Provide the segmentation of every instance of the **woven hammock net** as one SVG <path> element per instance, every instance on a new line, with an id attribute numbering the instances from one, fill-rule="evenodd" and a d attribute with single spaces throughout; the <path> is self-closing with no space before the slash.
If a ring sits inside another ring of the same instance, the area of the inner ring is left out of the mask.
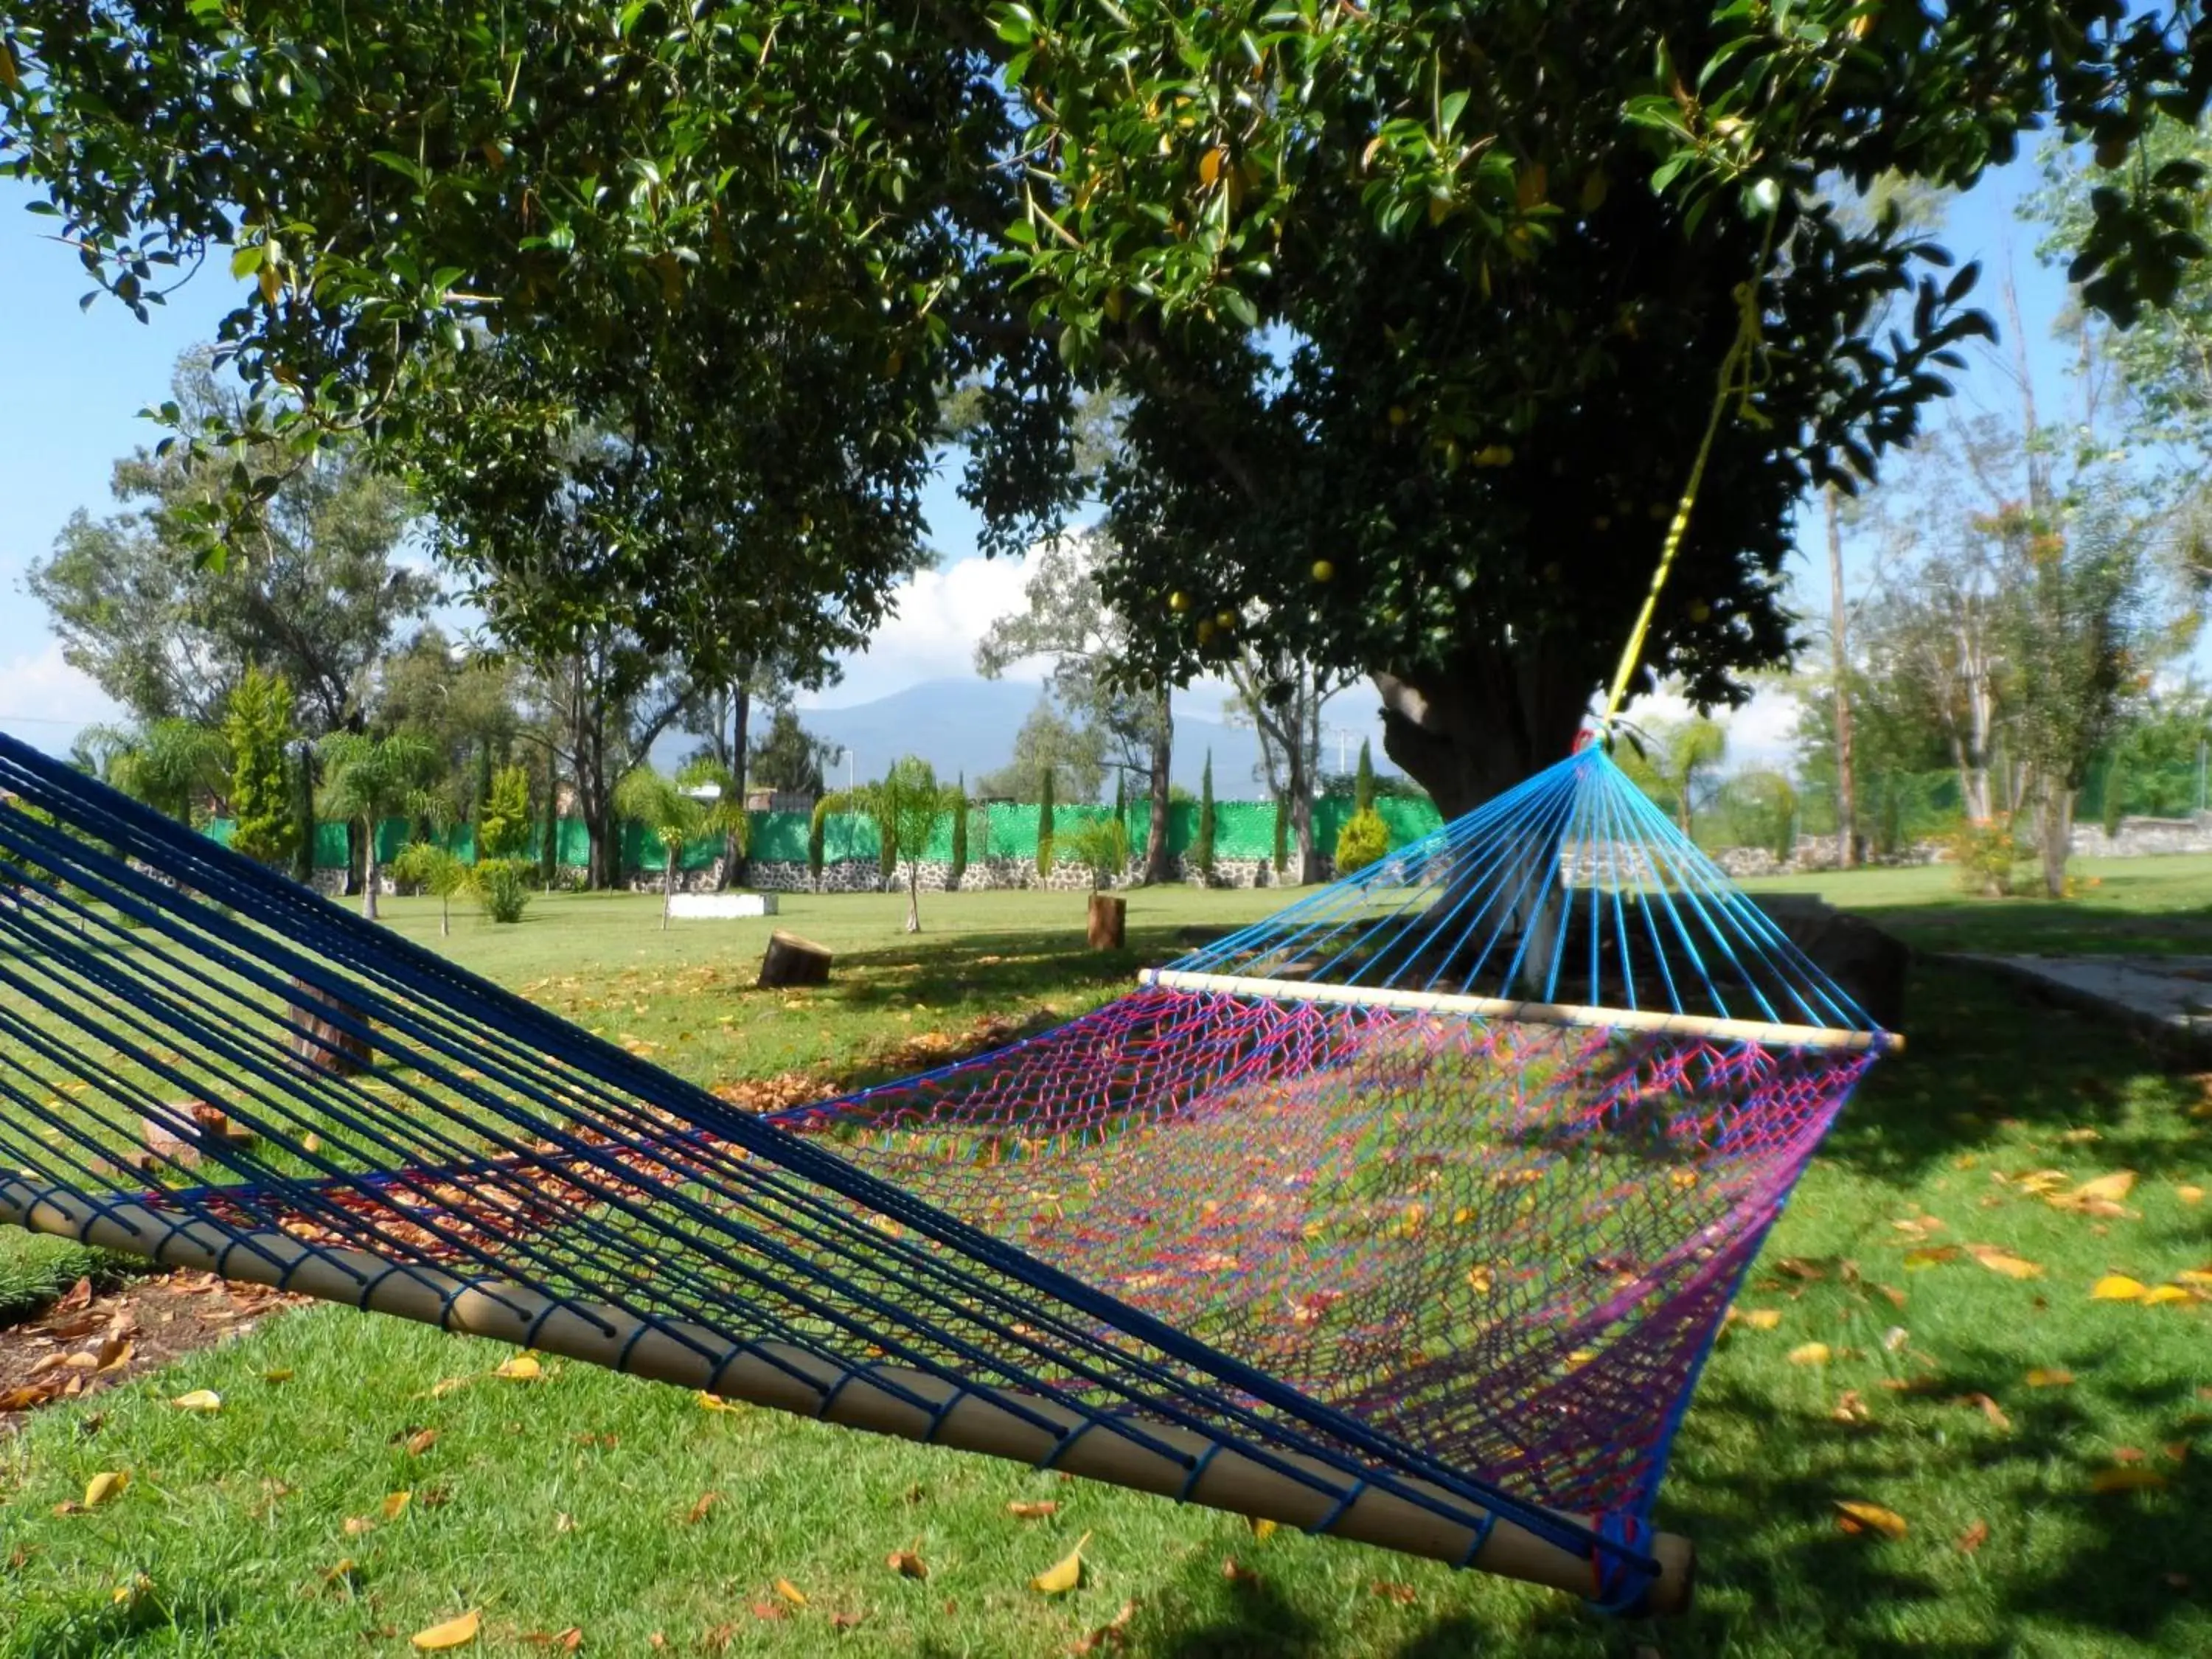
<path id="1" fill-rule="evenodd" d="M 416 1267 L 623 1314 L 718 1352 L 779 1343 L 855 1371 L 899 1365 L 1010 1401 L 1049 1398 L 1132 1438 L 1164 1423 L 1266 1458 L 1522 1522 L 1600 1553 L 1615 1547 L 1582 1522 L 1649 1515 L 1671 1436 L 1732 1291 L 1825 1129 L 1881 1044 L 1881 1034 L 1595 749 L 1270 921 L 1207 947 L 1080 1019 L 939 1072 L 765 1118 L 750 1116 L 0 737 L 0 1218 L 27 1221 L 42 1197 L 211 1231 L 244 1253 L 279 1235 L 340 1261 Z"/>

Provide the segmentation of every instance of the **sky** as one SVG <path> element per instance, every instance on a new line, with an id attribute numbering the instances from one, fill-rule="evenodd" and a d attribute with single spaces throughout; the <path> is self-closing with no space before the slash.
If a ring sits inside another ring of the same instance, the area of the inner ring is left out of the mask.
<path id="1" fill-rule="evenodd" d="M 42 606 L 21 588 L 26 568 L 47 554 L 72 511 L 112 512 L 108 480 L 112 461 L 161 434 L 140 412 L 165 397 L 172 366 L 181 351 L 206 339 L 240 287 L 215 259 L 143 325 L 106 295 L 80 309 L 89 284 L 73 252 L 51 237 L 52 221 L 28 215 L 29 188 L 0 179 L 0 309 L 9 343 L 0 360 L 0 728 L 63 751 L 82 724 L 118 718 L 119 712 L 88 678 L 64 662 Z M 1021 604 L 1022 564 L 980 556 L 975 515 L 958 500 L 949 466 L 925 498 L 931 542 L 939 562 L 910 581 L 866 651 L 846 659 L 842 681 L 811 701 L 823 707 L 866 702 L 928 679 L 971 673 L 974 646 L 992 620 Z M 2015 203 L 2035 181 L 2032 161 L 1996 172 L 1952 206 L 1943 240 L 1961 259 L 1978 258 L 1990 271 L 2009 257 L 2019 284 L 2031 366 L 2044 410 L 2063 408 L 2065 364 L 2049 332 L 2066 296 L 2062 277 L 2033 260 L 2033 229 L 2014 218 Z M 1784 763 L 1796 708 L 1787 698 L 1767 693 L 1730 718 L 1730 764 Z M 1994 363 L 1978 361 L 1960 383 L 1960 414 L 2014 407 L 2013 389 Z M 1370 692 L 1357 688 L 1330 704 L 1329 724 L 1380 739 Z M 1182 699 L 1189 712 L 1214 717 L 1224 688 L 1200 684 Z M 1800 538 L 1820 556 L 1818 514 L 1804 515 Z M 1661 719 L 1680 713 L 1679 705 L 1660 697 L 1637 712 Z M 1865 578 L 1863 549 L 1846 555 L 1854 581 Z M 1982 303 L 1996 311 L 1995 283 L 1985 280 Z"/>

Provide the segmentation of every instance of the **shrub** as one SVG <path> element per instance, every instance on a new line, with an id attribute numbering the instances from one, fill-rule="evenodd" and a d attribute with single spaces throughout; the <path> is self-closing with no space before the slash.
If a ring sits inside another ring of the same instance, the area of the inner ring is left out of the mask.
<path id="1" fill-rule="evenodd" d="M 527 881 L 532 867 L 526 860 L 507 859 L 486 860 L 476 865 L 471 883 L 485 917 L 495 924 L 519 923 L 532 896 Z"/>
<path id="2" fill-rule="evenodd" d="M 1342 824 L 1337 837 L 1334 853 L 1335 871 L 1339 877 L 1351 874 L 1380 861 L 1389 851 L 1389 830 L 1385 821 L 1371 805 L 1355 812 Z"/>
<path id="3" fill-rule="evenodd" d="M 1969 892 L 1993 897 L 2009 896 L 2014 890 L 2016 868 L 2020 855 L 2014 836 L 2012 819 L 2009 814 L 1998 814 L 1987 821 L 1964 821 L 1948 837 L 1953 862 L 1957 868 L 1959 886 Z"/>
<path id="4" fill-rule="evenodd" d="M 1129 854 L 1129 842 L 1126 827 L 1118 817 L 1108 817 L 1086 821 L 1065 842 L 1068 856 L 1091 871 L 1094 889 L 1109 887 L 1116 878 L 1126 872 Z"/>

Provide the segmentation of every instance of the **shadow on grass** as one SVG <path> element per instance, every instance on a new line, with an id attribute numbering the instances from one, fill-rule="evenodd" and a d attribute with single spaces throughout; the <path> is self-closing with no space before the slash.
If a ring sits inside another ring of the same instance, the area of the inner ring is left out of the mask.
<path id="1" fill-rule="evenodd" d="M 1709 1376 L 1698 1397 L 1701 1437 L 1722 1443 L 1761 1443 L 1779 1449 L 1771 1460 L 1686 1458 L 1671 1479 L 1662 1520 L 1697 1539 L 1714 1588 L 1765 1617 L 1826 1630 L 1835 1649 L 1873 1659 L 1935 1655 L 1948 1659 L 1989 1659 L 2029 1650 L 2059 1631 L 2098 1651 L 2100 1642 L 2123 1638 L 2179 1653 L 2203 1631 L 2201 1597 L 2202 1537 L 2191 1521 L 2212 1504 L 2212 1469 L 2201 1460 L 2153 1457 L 2163 1485 L 2153 1492 L 2094 1493 L 2091 1481 L 2106 1462 L 2084 1453 L 2099 1431 L 2091 1389 L 2051 1390 L 2016 1404 L 2008 1432 L 1932 1436 L 1901 1407 L 1881 1401 L 1875 1422 L 1855 1425 L 1778 1406 L 1772 1391 Z M 1975 1545 L 1972 1563 L 1994 1627 L 1984 1638 L 1936 1636 L 1942 1600 L 1957 1590 L 1914 1566 L 1912 1554 L 1838 1527 L 1837 1501 L 1862 1500 L 1892 1480 L 1982 1491 L 1996 1531 Z M 2014 1356 L 1969 1349 L 1928 1389 L 1931 1409 L 1959 1409 L 1956 1396 L 2002 1387 L 2018 1374 Z M 2103 1390 L 2155 1422 L 2166 1440 L 2185 1439 L 2197 1414 L 2189 1382 Z M 1669 1658 L 1728 1650 L 1723 1620 L 1698 1613 L 1667 1632 Z M 2052 1358 L 2091 1371 L 2100 1355 L 2087 1345 Z"/>
<path id="2" fill-rule="evenodd" d="M 2085 1013 L 2040 1005 L 2009 981 L 1970 965 L 1922 961 L 1913 969 L 1905 1053 L 1875 1065 L 1821 1149 L 1824 1158 L 1869 1176 L 1908 1182 L 1933 1165 L 1980 1148 L 2012 1127 L 2095 1128 L 2100 1163 L 2152 1175 L 2197 1163 L 2172 1127 L 2201 1097 L 2199 1088 L 2157 1051 L 2126 1030 Z"/>

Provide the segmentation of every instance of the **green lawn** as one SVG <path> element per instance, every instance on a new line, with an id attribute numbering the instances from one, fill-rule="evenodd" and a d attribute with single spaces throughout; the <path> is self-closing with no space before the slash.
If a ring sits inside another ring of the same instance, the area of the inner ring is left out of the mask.
<path id="1" fill-rule="evenodd" d="M 2212 1262 L 2212 1163 L 2206 1091 L 2082 1018 L 2019 1003 L 1999 981 L 1930 963 L 1915 976 L 1907 1054 L 1879 1066 L 1806 1180 L 1739 1306 L 1778 1317 L 1739 1322 L 1717 1350 L 1682 1433 L 1660 1519 L 1698 1541 L 1705 1571 L 1699 1610 L 1664 1627 L 1611 1625 L 1555 1596 L 1321 1540 L 1255 1536 L 1236 1519 L 750 1411 L 706 1412 L 686 1393 L 556 1363 L 535 1383 L 488 1377 L 501 1351 L 331 1309 L 294 1314 L 94 1401 L 38 1413 L 0 1453 L 0 1656 L 403 1654 L 408 1633 L 469 1607 L 483 1610 L 483 1652 L 548 1652 L 529 1638 L 580 1627 L 586 1652 L 760 1654 L 1005 1655 L 1066 1654 L 1132 1607 L 1118 1633 L 1090 1650 L 1167 1656 L 1620 1654 L 1650 1642 L 1669 1658 L 1811 1659 L 1821 1655 L 2152 1656 L 2212 1651 L 2212 1304 L 2094 1301 L 2090 1287 L 2113 1272 L 2155 1285 Z M 1050 1021 L 1116 993 L 1139 963 L 1172 954 L 1182 930 L 1264 915 L 1279 894 L 1133 894 L 1130 951 L 1105 958 L 1082 951 L 1080 895 L 925 895 L 921 939 L 901 937 L 897 897 L 793 898 L 780 922 L 841 951 L 838 982 L 823 992 L 759 994 L 749 986 L 768 923 L 684 924 L 660 934 L 652 898 L 556 897 L 513 930 L 457 918 L 452 955 L 709 1085 L 797 1072 L 830 1081 L 901 1070 L 986 1018 Z M 2212 896 L 2212 860 L 2122 866 L 2065 907 L 1959 902 L 1944 872 L 1876 872 L 1812 884 L 1930 945 L 2037 949 L 2031 915 L 2063 921 L 2045 949 L 2181 926 Z M 2137 1172 L 2118 1217 L 2058 1210 L 2008 1176 Z M 1026 1583 L 1087 1532 L 1089 1577 L 1072 1597 L 1047 1601 Z M 1876 1504 L 1905 1519 L 1902 1538 L 1841 1531 L 1835 1501 Z M 130 1471 L 125 1493 L 88 1513 L 53 1514 L 101 1470 Z M 395 927 L 437 945 L 434 905 L 391 906 Z M 1978 1263 L 1971 1246 L 1996 1246 L 2041 1272 L 2015 1279 Z M 198 1387 L 224 1396 L 212 1417 L 165 1403 Z M 913 1548 L 929 1568 L 922 1582 L 891 1571 L 886 1555 Z M 1051 1517 L 1018 1520 L 1009 1501 L 1056 1501 Z M 2099 1493 L 2114 1468 L 2156 1483 Z"/>
<path id="2" fill-rule="evenodd" d="M 2082 887 L 2078 897 L 2062 902 L 2027 896 L 1996 899 L 1970 896 L 1960 891 L 1955 870 L 1948 866 L 1821 872 L 1745 882 L 1749 891 L 1817 892 L 1839 907 L 1864 914 L 1923 951 L 2060 954 L 2134 953 L 2212 954 L 2212 855 L 2075 860 L 2069 871 Z"/>

